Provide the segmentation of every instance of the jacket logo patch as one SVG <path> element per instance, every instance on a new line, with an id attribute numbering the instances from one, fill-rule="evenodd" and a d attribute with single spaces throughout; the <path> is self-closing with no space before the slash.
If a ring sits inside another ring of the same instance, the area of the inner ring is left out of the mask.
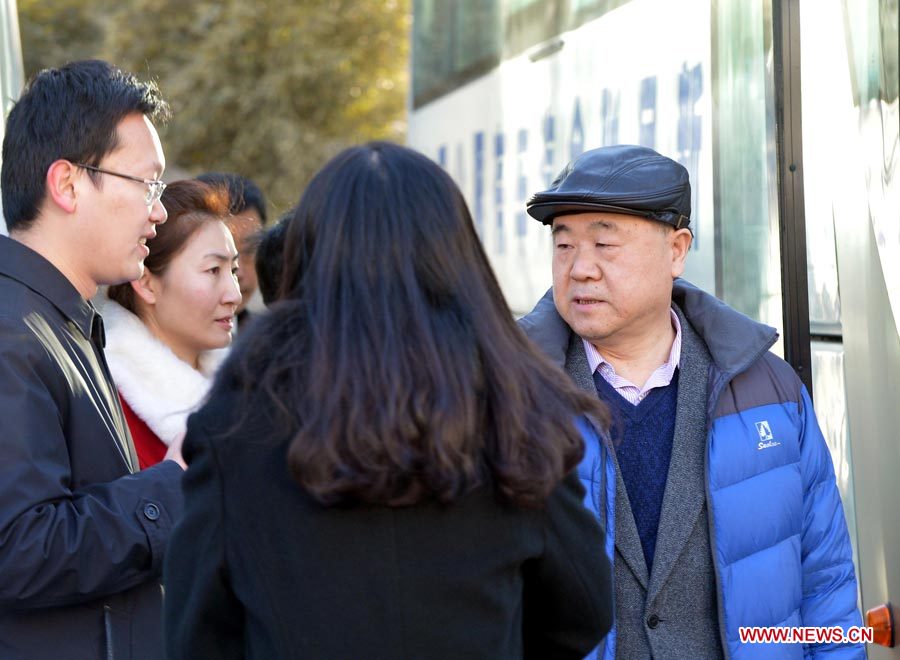
<path id="1" fill-rule="evenodd" d="M 766 419 L 755 423 L 756 428 L 759 436 L 758 451 L 772 447 L 779 446 L 781 443 L 774 440 L 774 436 L 769 423 Z"/>

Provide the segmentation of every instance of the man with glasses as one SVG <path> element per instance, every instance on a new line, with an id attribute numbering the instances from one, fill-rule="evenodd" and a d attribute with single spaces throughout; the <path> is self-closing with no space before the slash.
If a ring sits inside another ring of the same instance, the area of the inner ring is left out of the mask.
<path id="1" fill-rule="evenodd" d="M 164 157 L 153 119 L 165 119 L 169 110 L 155 88 L 104 62 L 88 60 L 39 72 L 8 116 L 0 178 L 3 206 L 10 237 L 0 237 L 0 624 L 0 656 L 5 660 L 76 658 L 156 659 L 162 657 L 160 573 L 170 530 L 182 507 L 180 483 L 183 467 L 180 446 L 172 446 L 164 462 L 140 473 L 131 438 L 103 354 L 104 336 L 102 320 L 90 301 L 100 286 L 140 278 L 149 240 L 167 215 L 160 202 Z"/>
<path id="2" fill-rule="evenodd" d="M 147 188 L 145 196 L 145 202 L 148 207 L 152 207 L 160 199 L 167 185 L 159 179 L 148 179 L 137 177 L 82 163 L 78 163 L 77 166 L 102 174 L 106 174 L 133 181 L 144 184 Z M 152 123 L 149 128 L 153 129 Z"/>

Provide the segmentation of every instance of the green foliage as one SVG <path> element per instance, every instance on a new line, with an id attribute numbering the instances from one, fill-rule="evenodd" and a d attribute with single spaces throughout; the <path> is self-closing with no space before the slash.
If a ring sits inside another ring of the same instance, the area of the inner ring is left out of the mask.
<path id="1" fill-rule="evenodd" d="M 26 78 L 41 69 L 68 61 L 98 56 L 97 46 L 103 41 L 105 29 L 103 16 L 110 3 L 97 1 L 89 10 L 81 0 L 17 0 Z"/>
<path id="2" fill-rule="evenodd" d="M 112 4 L 71 0 L 19 0 L 19 6 L 27 73 L 70 60 L 93 56 L 107 59 L 143 77 L 155 77 L 174 111 L 172 123 L 161 131 L 168 162 L 195 174 L 207 170 L 234 171 L 253 177 L 268 195 L 277 214 L 296 202 L 308 178 L 332 155 L 347 145 L 371 139 L 402 140 L 405 129 L 409 20 L 409 0 L 219 0 L 134 0 Z"/>

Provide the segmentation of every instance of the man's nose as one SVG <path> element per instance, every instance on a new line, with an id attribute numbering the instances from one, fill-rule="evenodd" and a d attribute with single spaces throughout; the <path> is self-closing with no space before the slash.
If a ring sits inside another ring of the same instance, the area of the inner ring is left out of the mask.
<path id="1" fill-rule="evenodd" d="M 160 200 L 156 200 L 151 207 L 150 221 L 156 224 L 163 224 L 167 219 L 168 214 L 167 211 Z"/>
<path id="2" fill-rule="evenodd" d="M 571 278 L 578 280 L 585 280 L 600 279 L 602 275 L 601 268 L 595 257 L 589 251 L 577 249 L 573 261 L 571 271 Z"/>

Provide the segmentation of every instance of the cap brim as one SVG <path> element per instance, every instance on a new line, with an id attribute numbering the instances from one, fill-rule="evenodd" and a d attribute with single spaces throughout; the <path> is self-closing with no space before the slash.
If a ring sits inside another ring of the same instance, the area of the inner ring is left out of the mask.
<path id="1" fill-rule="evenodd" d="M 527 207 L 528 214 L 545 225 L 551 224 L 554 218 L 560 215 L 595 212 L 603 212 L 618 213 L 647 218 L 651 216 L 646 212 L 611 205 L 587 202 L 562 202 L 549 201 L 533 203 Z"/>

